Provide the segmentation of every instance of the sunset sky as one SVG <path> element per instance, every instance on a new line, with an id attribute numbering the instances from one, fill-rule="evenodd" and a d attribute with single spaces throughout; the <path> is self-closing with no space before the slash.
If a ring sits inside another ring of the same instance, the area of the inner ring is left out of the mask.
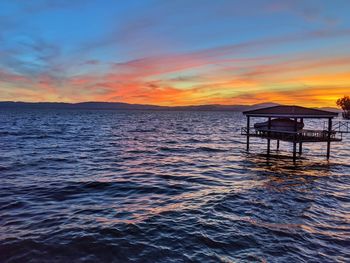
<path id="1" fill-rule="evenodd" d="M 335 0 L 329 1 L 314 0 L 302 1 L 294 0 L 248 1 L 194 0 L 160 1 L 56 0 L 1 0 L 0 5 L 0 101 L 59 101 L 63 102 L 104 101 L 167 105 L 228 104 L 248 104 L 271 102 L 309 106 L 335 106 L 335 101 L 338 97 L 350 94 L 350 0 Z"/>

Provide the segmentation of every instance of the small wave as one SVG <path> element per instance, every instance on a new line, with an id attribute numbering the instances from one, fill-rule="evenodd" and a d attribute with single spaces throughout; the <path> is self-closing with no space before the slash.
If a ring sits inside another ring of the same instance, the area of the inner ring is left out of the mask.
<path id="1" fill-rule="evenodd" d="M 74 160 L 70 158 L 62 157 L 48 157 L 44 160 L 50 162 L 65 162 L 70 163 L 74 162 Z"/>
<path id="2" fill-rule="evenodd" d="M 170 144 L 177 144 L 180 142 L 173 140 L 168 140 L 163 143 Z"/>
<path id="3" fill-rule="evenodd" d="M 179 148 L 169 147 L 164 146 L 162 147 L 157 148 L 161 151 L 169 152 L 178 153 L 182 153 L 187 151 L 187 150 L 183 148 Z"/>
<path id="4" fill-rule="evenodd" d="M 147 185 L 139 183 L 127 181 L 113 182 L 91 181 L 93 182 L 83 182 L 79 183 L 75 182 L 62 187 L 52 185 L 49 189 L 41 187 L 32 187 L 29 189 L 23 189 L 23 191 L 28 191 L 34 197 L 42 199 L 49 199 L 59 201 L 76 198 L 83 198 L 90 195 L 103 194 L 112 197 L 128 197 L 129 195 L 162 194 L 171 196 L 172 195 L 184 192 L 188 187 L 181 184 L 176 185 L 174 184 L 169 185 L 165 183 L 157 185 Z"/>
<path id="5" fill-rule="evenodd" d="M 150 150 L 128 150 L 127 153 L 136 154 L 151 154 L 155 152 L 151 150 Z"/>
<path id="6" fill-rule="evenodd" d="M 1 206 L 0 208 L 1 210 L 10 209 L 15 209 L 15 208 L 17 209 L 23 207 L 25 203 L 21 201 L 15 201 L 8 203 Z"/>
<path id="7" fill-rule="evenodd" d="M 206 147 L 201 147 L 197 148 L 198 151 L 209 152 L 224 152 L 228 151 L 228 150 L 216 148 Z"/>
<path id="8" fill-rule="evenodd" d="M 192 143 L 203 143 L 204 141 L 202 140 L 197 139 L 193 138 L 190 139 L 185 142 Z M 210 140 L 206 140 L 205 142 L 208 142 Z"/>
<path id="9" fill-rule="evenodd" d="M 1 131 L 0 134 L 0 136 L 4 136 L 8 135 L 13 136 L 18 136 L 31 135 L 32 133 L 20 131 Z"/>
<path id="10" fill-rule="evenodd" d="M 138 129 L 128 130 L 128 132 L 133 133 L 148 133 L 155 132 L 158 130 L 155 128 L 150 129 L 146 129 L 136 128 Z"/>
<path id="11" fill-rule="evenodd" d="M 0 131 L 0 136 L 5 136 L 10 134 L 10 132 L 6 131 Z"/>
<path id="12" fill-rule="evenodd" d="M 5 166 L 0 166 L 0 171 L 5 171 L 10 170 L 10 168 Z"/>

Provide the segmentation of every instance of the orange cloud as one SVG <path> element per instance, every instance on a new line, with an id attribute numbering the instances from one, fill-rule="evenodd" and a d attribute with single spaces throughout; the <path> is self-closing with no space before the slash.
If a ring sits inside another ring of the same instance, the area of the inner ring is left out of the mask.
<path id="1" fill-rule="evenodd" d="M 315 38 L 320 39 L 331 36 L 342 36 L 349 35 L 350 30 L 341 30 L 333 32 L 321 31 L 287 37 L 275 38 L 232 45 L 181 54 L 156 56 L 132 60 L 122 63 L 114 63 L 110 71 L 103 73 L 85 74 L 55 78 L 49 74 L 42 74 L 30 77 L 9 72 L 4 70 L 0 71 L 0 86 L 10 86 L 15 90 L 7 93 L 1 98 L 44 101 L 116 101 L 134 103 L 170 105 L 209 104 L 215 103 L 228 104 L 249 104 L 266 101 L 271 101 L 315 106 L 319 105 L 333 106 L 336 98 L 348 93 L 350 82 L 350 56 L 330 56 L 314 54 L 300 54 L 294 57 L 292 55 L 234 58 L 233 54 L 278 44 Z M 96 65 L 95 61 L 88 64 Z M 38 95 L 35 100 L 35 91 Z"/>
<path id="2" fill-rule="evenodd" d="M 335 106 L 335 100 L 344 94 L 348 94 L 350 89 L 350 85 L 348 86 L 326 86 L 315 88 L 310 87 L 298 88 L 294 90 L 290 89 L 289 90 L 267 91 L 263 91 L 255 93 L 245 93 L 231 98 L 219 100 L 216 102 L 224 104 L 232 104 L 232 102 L 239 104 L 245 104 L 248 100 L 251 104 L 264 102 L 268 101 L 277 102 L 283 104 L 300 104 L 306 106 L 312 107 L 325 106 Z"/>

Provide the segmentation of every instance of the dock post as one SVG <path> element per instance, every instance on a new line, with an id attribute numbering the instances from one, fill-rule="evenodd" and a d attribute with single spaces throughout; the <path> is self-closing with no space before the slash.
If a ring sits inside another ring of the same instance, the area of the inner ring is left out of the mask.
<path id="1" fill-rule="evenodd" d="M 270 153 L 270 148 L 271 142 L 270 138 L 271 134 L 270 130 L 271 128 L 271 117 L 269 117 L 268 120 L 268 132 L 267 147 L 267 154 L 269 157 Z"/>
<path id="2" fill-rule="evenodd" d="M 296 160 L 296 140 L 297 124 L 297 118 L 295 118 L 294 121 L 295 121 L 294 125 L 294 129 L 293 142 L 293 161 L 295 164 Z"/>
<path id="3" fill-rule="evenodd" d="M 327 143 L 327 159 L 328 161 L 330 157 L 330 153 L 331 139 L 332 123 L 332 118 L 329 118 L 328 121 L 328 128 Z"/>
<path id="4" fill-rule="evenodd" d="M 249 151 L 250 135 L 250 116 L 247 116 L 247 136 L 246 149 L 248 153 Z"/>
<path id="5" fill-rule="evenodd" d="M 302 155 L 303 149 L 303 147 L 302 136 L 299 136 L 302 138 L 299 138 L 299 155 Z M 304 119 L 302 118 L 300 118 L 300 119 L 300 120 L 302 124 Z"/>
<path id="6" fill-rule="evenodd" d="M 293 145 L 293 162 L 296 162 L 296 143 L 294 140 Z"/>
<path id="7" fill-rule="evenodd" d="M 279 151 L 280 143 L 279 139 L 278 141 L 277 139 L 277 151 Z"/>

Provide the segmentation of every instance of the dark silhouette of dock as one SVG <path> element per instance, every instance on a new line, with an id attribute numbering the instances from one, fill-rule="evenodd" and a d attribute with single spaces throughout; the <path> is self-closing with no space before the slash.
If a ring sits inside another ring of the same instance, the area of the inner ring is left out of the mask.
<path id="1" fill-rule="evenodd" d="M 247 118 L 247 123 L 246 127 L 242 128 L 241 134 L 246 136 L 247 139 L 246 144 L 247 151 L 249 151 L 250 141 L 250 137 L 259 137 L 267 140 L 267 155 L 270 156 L 271 144 L 271 140 L 277 140 L 277 151 L 279 148 L 279 142 L 284 141 L 293 143 L 293 161 L 296 162 L 297 152 L 297 145 L 299 145 L 299 153 L 301 156 L 303 149 L 303 143 L 315 143 L 326 142 L 327 148 L 327 159 L 330 159 L 331 142 L 337 142 L 342 141 L 342 137 L 338 137 L 337 131 L 333 129 L 332 120 L 339 115 L 337 113 L 328 111 L 296 106 L 276 106 L 243 112 L 243 113 Z M 327 119 L 328 126 L 323 129 L 304 129 L 304 119 Z M 257 123 L 252 127 L 250 123 L 252 118 L 267 118 L 267 122 Z"/>

